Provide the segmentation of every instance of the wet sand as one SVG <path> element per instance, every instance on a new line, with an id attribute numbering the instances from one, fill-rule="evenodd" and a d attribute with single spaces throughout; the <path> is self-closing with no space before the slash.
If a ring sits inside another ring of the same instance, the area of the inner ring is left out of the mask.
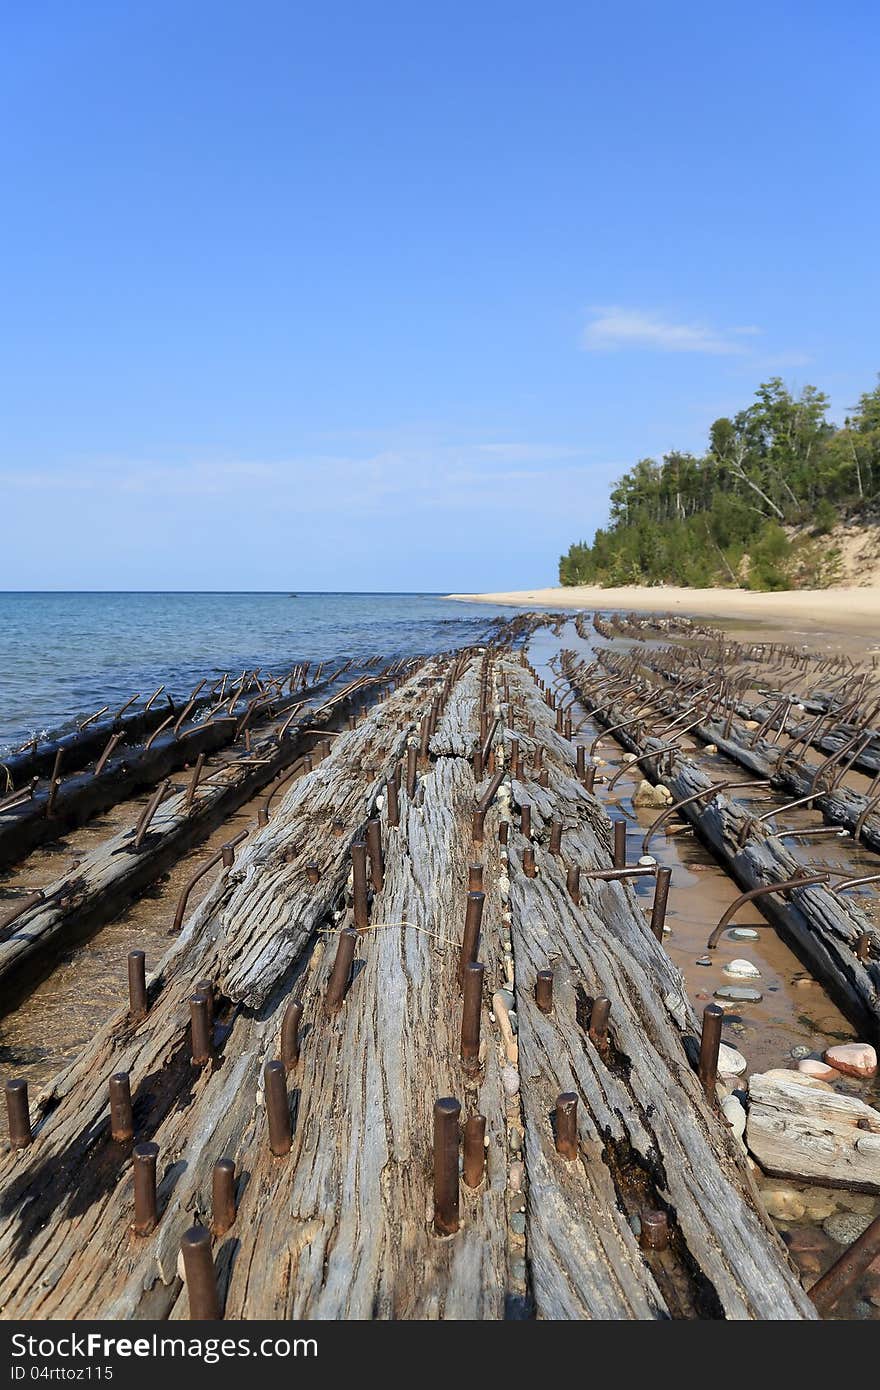
<path id="1" fill-rule="evenodd" d="M 451 599 L 528 607 L 537 605 L 563 608 L 685 615 L 720 620 L 745 620 L 777 625 L 793 637 L 792 627 L 811 634 L 840 632 L 866 638 L 880 653 L 880 587 L 856 587 L 762 593 L 736 589 L 632 586 L 628 587 L 572 586 L 477 594 L 449 594 Z"/>

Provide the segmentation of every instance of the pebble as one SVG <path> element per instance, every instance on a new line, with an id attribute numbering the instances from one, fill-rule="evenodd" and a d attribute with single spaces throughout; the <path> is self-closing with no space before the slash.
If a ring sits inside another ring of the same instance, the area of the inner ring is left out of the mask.
<path id="1" fill-rule="evenodd" d="M 511 1009 L 508 1013 L 508 1017 L 513 1034 L 516 1035 L 518 1030 L 518 1022 L 516 1010 Z"/>
<path id="2" fill-rule="evenodd" d="M 746 1126 L 746 1112 L 738 1098 L 733 1095 L 729 1095 L 722 1101 L 721 1109 L 730 1127 L 737 1138 L 742 1139 Z"/>
<path id="3" fill-rule="evenodd" d="M 773 1081 L 784 1081 L 811 1088 L 831 1091 L 832 1087 L 826 1082 L 791 1068 L 772 1068 L 762 1074 Z"/>
<path id="4" fill-rule="evenodd" d="M 851 1244 L 864 1232 L 871 1223 L 873 1218 L 870 1213 L 840 1212 L 828 1217 L 823 1223 L 823 1230 L 836 1241 L 840 1244 L 847 1246 Z"/>
<path id="5" fill-rule="evenodd" d="M 797 1070 L 806 1075 L 826 1081 L 834 1079 L 837 1074 L 835 1069 L 818 1059 L 808 1057 L 797 1060 Z"/>
<path id="6" fill-rule="evenodd" d="M 780 1185 L 761 1189 L 761 1198 L 768 1213 L 772 1218 L 791 1221 L 798 1221 L 804 1217 L 806 1209 L 806 1204 L 802 1193 L 791 1187 Z"/>
<path id="7" fill-rule="evenodd" d="M 509 1128 L 509 1145 L 512 1151 L 517 1152 L 521 1152 L 522 1136 L 519 1130 L 512 1126 Z"/>
<path id="8" fill-rule="evenodd" d="M 514 1193 L 518 1193 L 522 1191 L 525 1174 L 524 1164 L 521 1161 L 517 1160 L 511 1163 L 509 1170 L 509 1186 Z"/>
<path id="9" fill-rule="evenodd" d="M 730 929 L 729 936 L 737 940 L 753 940 L 758 939 L 758 933 L 756 929 L 741 927 Z"/>
<path id="10" fill-rule="evenodd" d="M 515 1004 L 515 999 L 514 994 L 510 991 L 505 989 L 501 989 L 496 991 L 496 992 L 503 1000 L 508 1010 L 509 1011 L 513 1009 Z"/>
<path id="11" fill-rule="evenodd" d="M 506 1094 L 511 1097 L 517 1096 L 520 1086 L 520 1078 L 518 1070 L 511 1066 L 504 1066 L 501 1073 L 503 1086 Z"/>
<path id="12" fill-rule="evenodd" d="M 737 958 L 727 963 L 723 968 L 725 974 L 739 978 L 759 978 L 760 972 L 756 966 L 748 960 Z"/>
<path id="13" fill-rule="evenodd" d="M 796 1060 L 802 1059 L 808 1057 L 810 1054 L 811 1050 L 808 1046 L 802 1045 L 797 1045 L 790 1050 L 790 1056 Z"/>
<path id="14" fill-rule="evenodd" d="M 712 965 L 712 961 L 709 957 L 705 956 L 704 957 L 698 958 L 696 962 L 697 965 L 702 966 L 708 967 Z"/>
<path id="15" fill-rule="evenodd" d="M 874 1076 L 877 1070 L 877 1057 L 875 1049 L 867 1043 L 850 1043 L 832 1046 L 825 1051 L 824 1060 L 838 1071 L 846 1075 L 862 1078 Z"/>
<path id="16" fill-rule="evenodd" d="M 516 1235 L 523 1235 L 525 1231 L 526 1219 L 522 1213 L 516 1213 L 511 1217 L 510 1222 L 511 1228 Z"/>
<path id="17" fill-rule="evenodd" d="M 526 1265 L 524 1260 L 517 1259 L 512 1262 L 511 1269 L 512 1276 L 515 1281 L 524 1283 L 526 1278 Z"/>
<path id="18" fill-rule="evenodd" d="M 747 1065 L 746 1059 L 742 1053 L 725 1043 L 721 1043 L 719 1049 L 718 1072 L 724 1076 L 740 1076 L 746 1071 Z"/>
<path id="19" fill-rule="evenodd" d="M 741 1002 L 759 1002 L 763 999 L 763 995 L 759 990 L 749 987 L 724 985 L 715 990 L 715 996 L 720 999 Z"/>

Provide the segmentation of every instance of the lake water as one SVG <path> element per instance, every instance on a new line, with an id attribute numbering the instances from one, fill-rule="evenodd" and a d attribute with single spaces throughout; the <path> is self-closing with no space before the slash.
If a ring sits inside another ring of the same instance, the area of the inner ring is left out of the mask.
<path id="1" fill-rule="evenodd" d="M 173 696 L 186 695 L 200 679 L 257 668 L 281 674 L 297 662 L 426 654 L 481 640 L 493 616 L 511 616 L 515 610 L 449 600 L 429 594 L 258 593 L 74 593 L 0 592 L 0 755 L 35 735 L 60 730 L 106 704 L 117 707 L 137 691 L 145 697 L 163 682 Z"/>

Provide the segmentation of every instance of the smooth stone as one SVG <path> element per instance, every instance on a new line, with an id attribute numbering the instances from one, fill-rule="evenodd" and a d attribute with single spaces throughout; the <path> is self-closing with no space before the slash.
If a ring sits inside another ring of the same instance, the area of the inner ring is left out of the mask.
<path id="1" fill-rule="evenodd" d="M 513 1192 L 518 1193 L 522 1191 L 525 1175 L 524 1165 L 521 1161 L 517 1160 L 511 1163 L 509 1170 L 509 1186 Z"/>
<path id="2" fill-rule="evenodd" d="M 737 1138 L 742 1140 L 746 1127 L 746 1112 L 738 1098 L 733 1095 L 729 1095 L 721 1102 L 721 1109 L 730 1127 Z"/>
<path id="3" fill-rule="evenodd" d="M 776 1081 L 783 1081 L 806 1087 L 828 1091 L 833 1089 L 828 1083 L 794 1069 L 784 1068 L 773 1068 L 762 1074 Z"/>
<path id="4" fill-rule="evenodd" d="M 519 1130 L 511 1126 L 509 1133 L 509 1143 L 511 1150 L 517 1153 L 521 1151 L 522 1143 L 522 1136 Z"/>
<path id="5" fill-rule="evenodd" d="M 515 1004 L 515 999 L 514 994 L 510 991 L 505 989 L 501 989 L 496 991 L 496 992 L 503 1000 L 508 1010 L 509 1011 L 513 1009 Z"/>
<path id="6" fill-rule="evenodd" d="M 743 959 L 734 959 L 726 964 L 723 968 L 725 974 L 739 978 L 756 978 L 760 977 L 760 972 L 757 967 L 747 960 Z"/>
<path id="7" fill-rule="evenodd" d="M 811 1049 L 805 1045 L 797 1045 L 790 1050 L 790 1056 L 796 1060 L 802 1059 L 807 1057 L 810 1055 Z"/>
<path id="8" fill-rule="evenodd" d="M 713 992 L 718 999 L 740 1002 L 760 1002 L 763 998 L 763 994 L 757 989 L 741 986 L 725 986 L 720 987 Z"/>
<path id="9" fill-rule="evenodd" d="M 819 1060 L 810 1057 L 798 1059 L 797 1070 L 806 1075 L 826 1081 L 834 1079 L 837 1074 L 834 1068 Z"/>
<path id="10" fill-rule="evenodd" d="M 806 1204 L 802 1193 L 793 1188 L 783 1185 L 779 1185 L 761 1189 L 761 1199 L 768 1213 L 772 1218 L 791 1221 L 797 1221 L 803 1218 L 806 1208 Z"/>
<path id="11" fill-rule="evenodd" d="M 516 1235 L 523 1235 L 525 1231 L 526 1221 L 525 1216 L 521 1213 L 515 1213 L 510 1219 L 511 1228 Z"/>
<path id="12" fill-rule="evenodd" d="M 526 1265 L 524 1260 L 517 1259 L 512 1262 L 511 1271 L 513 1279 L 518 1282 L 525 1282 L 526 1276 Z"/>
<path id="13" fill-rule="evenodd" d="M 837 1203 L 832 1195 L 818 1194 L 810 1191 L 803 1193 L 806 1205 L 805 1215 L 810 1221 L 820 1222 L 832 1215 L 837 1209 Z"/>
<path id="14" fill-rule="evenodd" d="M 747 1061 L 741 1052 L 722 1042 L 719 1049 L 718 1073 L 725 1076 L 740 1076 L 747 1070 Z"/>
<path id="15" fill-rule="evenodd" d="M 825 1232 L 840 1244 L 847 1246 L 853 1243 L 867 1228 L 871 1224 L 873 1219 L 870 1213 L 844 1212 L 839 1212 L 828 1217 L 823 1223 L 823 1228 Z"/>
<path id="16" fill-rule="evenodd" d="M 702 957 L 697 959 L 695 963 L 700 966 L 708 967 L 712 965 L 712 960 L 708 957 Z"/>
<path id="17" fill-rule="evenodd" d="M 729 930 L 729 936 L 734 939 L 739 940 L 754 940 L 758 939 L 758 931 L 751 928 L 741 927 L 737 927 Z"/>
<path id="18" fill-rule="evenodd" d="M 869 1213 L 873 1216 L 877 1203 L 877 1198 L 871 1194 L 845 1191 L 836 1192 L 838 1206 L 852 1212 Z"/>
<path id="19" fill-rule="evenodd" d="M 501 1073 L 503 1086 L 506 1094 L 511 1097 L 516 1096 L 520 1087 L 520 1078 L 518 1070 L 511 1066 L 504 1066 Z"/>
<path id="20" fill-rule="evenodd" d="M 877 1055 L 875 1049 L 869 1044 L 859 1042 L 832 1046 L 825 1051 L 824 1060 L 838 1071 L 846 1075 L 862 1078 L 872 1077 L 877 1072 Z"/>

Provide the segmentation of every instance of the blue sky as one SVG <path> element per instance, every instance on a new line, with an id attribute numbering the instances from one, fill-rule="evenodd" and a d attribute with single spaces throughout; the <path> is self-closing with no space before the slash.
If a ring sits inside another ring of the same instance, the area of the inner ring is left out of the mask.
<path id="1" fill-rule="evenodd" d="M 826 388 L 840 417 L 879 371 L 877 9 L 870 3 L 604 4 L 221 3 L 57 4 L 5 7 L 0 63 L 0 281 L 0 588 L 500 589 L 553 582 L 559 553 L 605 520 L 608 482 L 640 456 L 701 446 L 709 421 L 746 403 L 757 382 L 773 374 Z"/>

